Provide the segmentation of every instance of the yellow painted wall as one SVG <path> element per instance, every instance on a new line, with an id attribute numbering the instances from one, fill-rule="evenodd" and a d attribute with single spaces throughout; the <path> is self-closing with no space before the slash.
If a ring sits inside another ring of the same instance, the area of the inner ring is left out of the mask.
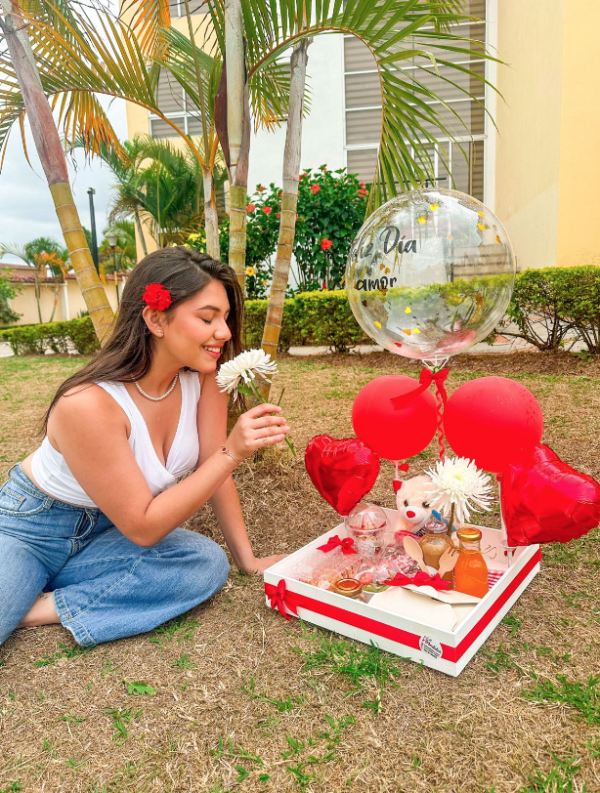
<path id="1" fill-rule="evenodd" d="M 600 5 L 597 0 L 573 0 L 565 3 L 565 10 L 560 131 L 558 226 L 557 265 L 566 266 L 585 264 L 600 264 L 600 195 L 598 188 L 600 177 L 600 51 L 597 40 L 600 23 Z"/>
<path id="2" fill-rule="evenodd" d="M 22 289 L 15 299 L 9 300 L 12 310 L 22 315 L 16 324 L 30 324 L 39 322 L 39 318 L 34 286 L 33 284 L 21 284 Z M 76 318 L 81 311 L 88 310 L 76 280 L 67 280 L 69 311 L 69 318 Z M 55 290 L 52 284 L 42 284 L 40 302 L 43 323 L 50 321 L 54 304 Z M 54 321 L 61 321 L 68 318 L 63 314 L 63 302 L 61 298 L 61 292 L 65 287 L 59 284 L 58 301 L 54 315 Z M 117 299 L 114 281 L 110 281 L 105 287 L 106 294 L 114 311 L 117 307 Z M 123 287 L 123 282 L 119 282 L 120 293 Z"/>
<path id="3" fill-rule="evenodd" d="M 497 86 L 505 101 L 498 99 L 496 115 L 497 126 L 495 212 L 506 227 L 516 252 L 520 269 L 554 266 L 557 260 L 557 239 L 560 177 L 559 168 L 561 105 L 561 90 L 563 75 L 563 36 L 564 0 L 545 0 L 542 11 L 539 3 L 528 0 L 498 0 L 498 55 L 507 65 L 498 67 Z"/>

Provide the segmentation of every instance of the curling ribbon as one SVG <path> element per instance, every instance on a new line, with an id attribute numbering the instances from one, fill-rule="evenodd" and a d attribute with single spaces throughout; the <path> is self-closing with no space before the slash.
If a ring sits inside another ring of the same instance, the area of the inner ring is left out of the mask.
<path id="1" fill-rule="evenodd" d="M 394 493 L 397 494 L 400 489 L 404 480 L 399 479 L 399 471 L 408 472 L 410 467 L 408 463 L 404 463 L 400 464 L 398 460 L 393 462 L 395 471 L 394 478 L 392 482 Z"/>
<path id="2" fill-rule="evenodd" d="M 339 535 L 334 535 L 328 539 L 326 544 L 318 547 L 318 550 L 325 552 L 329 552 L 340 546 L 344 555 L 357 554 L 357 552 L 353 547 L 355 539 L 349 538 L 340 539 Z"/>
<path id="3" fill-rule="evenodd" d="M 383 582 L 387 585 L 392 586 L 404 586 L 410 584 L 417 586 L 430 586 L 438 591 L 448 590 L 451 586 L 451 582 L 443 580 L 438 574 L 431 576 L 423 571 L 419 571 L 412 577 L 410 577 L 398 572 L 393 579 Z"/>
<path id="4" fill-rule="evenodd" d="M 298 605 L 293 594 L 286 591 L 286 586 L 285 579 L 281 579 L 276 586 L 265 582 L 265 592 L 270 601 L 272 610 L 279 609 L 280 613 L 288 620 L 292 619 L 288 611 L 289 610 L 296 616 L 298 616 L 297 609 Z"/>

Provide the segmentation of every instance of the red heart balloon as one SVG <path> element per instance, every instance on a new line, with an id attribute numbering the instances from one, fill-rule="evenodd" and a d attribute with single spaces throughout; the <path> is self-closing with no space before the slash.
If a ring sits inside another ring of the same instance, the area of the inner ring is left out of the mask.
<path id="1" fill-rule="evenodd" d="M 502 509 L 509 545 L 514 547 L 549 542 L 559 542 L 564 543 L 581 536 L 600 524 L 600 484 L 591 477 L 576 470 L 564 462 L 547 446 L 539 445 L 524 459 L 507 467 L 501 478 L 501 495 Z"/>
<path id="2" fill-rule="evenodd" d="M 341 515 L 347 515 L 354 506 L 372 489 L 380 470 L 380 459 L 372 450 L 361 441 L 355 438 L 343 439 L 335 439 L 327 435 L 320 435 L 310 440 L 305 453 L 305 465 L 310 478 L 316 488 L 329 504 Z"/>

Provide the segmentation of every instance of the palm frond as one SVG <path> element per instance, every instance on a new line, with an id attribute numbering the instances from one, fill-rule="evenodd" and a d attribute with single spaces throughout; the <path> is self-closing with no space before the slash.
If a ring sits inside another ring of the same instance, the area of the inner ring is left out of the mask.
<path id="1" fill-rule="evenodd" d="M 123 0 L 119 17 L 126 20 L 130 17 L 130 25 L 138 40 L 142 51 L 145 56 L 153 58 L 160 57 L 162 48 L 161 32 L 171 26 L 171 17 L 169 0 Z"/>
<path id="2" fill-rule="evenodd" d="M 247 38 L 247 60 L 250 85 L 264 69 L 273 69 L 273 63 L 299 39 L 334 32 L 354 35 L 369 48 L 378 67 L 381 94 L 382 126 L 377 166 L 370 195 L 369 212 L 404 189 L 414 187 L 434 177 L 434 163 L 430 152 L 440 136 L 452 141 L 468 132 L 459 115 L 444 99 L 436 85 L 451 85 L 476 103 L 480 101 L 470 88 L 473 81 L 494 88 L 481 74 L 467 66 L 455 62 L 449 56 L 463 55 L 469 60 L 476 50 L 478 58 L 495 61 L 482 44 L 461 34 L 458 25 L 472 23 L 478 19 L 463 13 L 466 0 L 315 0 L 312 4 L 299 0 L 245 0 L 243 7 Z M 262 113 L 275 106 L 277 83 L 263 78 L 256 91 Z M 218 40 L 224 47 L 224 0 L 208 0 Z M 420 68 L 412 74 L 402 68 L 409 61 Z M 456 77 L 440 73 L 438 65 L 454 70 Z M 457 76 L 461 74 L 469 77 L 461 83 Z"/>

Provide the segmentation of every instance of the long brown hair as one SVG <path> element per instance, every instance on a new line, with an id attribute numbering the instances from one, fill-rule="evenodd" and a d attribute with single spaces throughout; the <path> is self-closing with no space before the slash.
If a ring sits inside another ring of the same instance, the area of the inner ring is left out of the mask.
<path id="1" fill-rule="evenodd" d="M 142 378 L 150 369 L 153 351 L 153 338 L 142 316 L 145 305 L 142 299 L 147 285 L 153 283 L 162 284 L 171 294 L 172 304 L 165 312 L 167 321 L 178 306 L 195 295 L 212 281 L 219 281 L 225 288 L 230 306 L 230 311 L 227 321 L 232 336 L 224 346 L 222 361 L 228 360 L 242 351 L 243 295 L 233 268 L 200 252 L 181 246 L 158 250 L 145 257 L 133 270 L 124 289 L 114 330 L 107 343 L 88 364 L 61 384 L 46 414 L 43 427 L 46 431 L 50 413 L 58 400 L 70 389 L 76 386 L 98 382 L 114 382 L 129 383 Z"/>

